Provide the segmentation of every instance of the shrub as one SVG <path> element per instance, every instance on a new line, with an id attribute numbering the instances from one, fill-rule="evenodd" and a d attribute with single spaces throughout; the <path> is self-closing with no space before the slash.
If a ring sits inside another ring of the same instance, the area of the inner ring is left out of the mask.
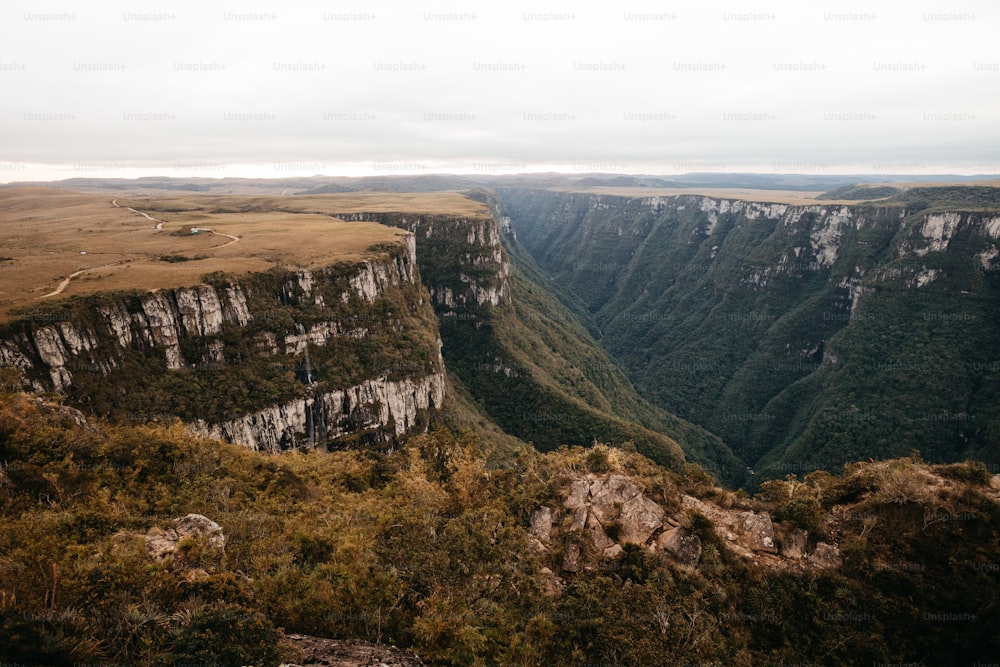
<path id="1" fill-rule="evenodd" d="M 798 527 L 814 534 L 822 532 L 823 518 L 823 508 L 816 498 L 808 496 L 799 496 L 788 502 L 783 509 L 783 516 Z"/>

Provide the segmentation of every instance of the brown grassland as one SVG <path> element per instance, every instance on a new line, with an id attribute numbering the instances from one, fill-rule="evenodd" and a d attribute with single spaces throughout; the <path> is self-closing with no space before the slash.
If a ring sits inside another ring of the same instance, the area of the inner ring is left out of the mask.
<path id="1" fill-rule="evenodd" d="M 220 271 L 232 274 L 262 271 L 276 265 L 310 268 L 363 258 L 375 244 L 392 242 L 405 232 L 373 223 L 347 222 L 332 216 L 338 213 L 374 212 L 441 213 L 476 216 L 485 214 L 482 205 L 456 193 L 403 194 L 371 193 L 304 196 L 221 196 L 205 195 L 121 197 L 115 207 L 112 196 L 84 194 L 51 188 L 0 188 L 0 322 L 13 317 L 20 308 L 73 296 L 128 289 L 166 289 L 198 284 L 206 274 Z M 159 231 L 153 221 L 126 208 L 142 211 L 165 224 Z M 209 228 L 216 233 L 191 234 L 190 227 Z M 60 294 L 50 296 L 72 275 L 71 279 Z M 222 234 L 240 238 L 236 244 Z"/>

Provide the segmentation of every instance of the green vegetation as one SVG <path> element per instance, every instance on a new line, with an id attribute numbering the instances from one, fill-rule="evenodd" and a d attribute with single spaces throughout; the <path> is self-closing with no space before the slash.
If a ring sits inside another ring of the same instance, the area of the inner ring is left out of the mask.
<path id="1" fill-rule="evenodd" d="M 875 185 L 853 184 L 843 186 L 818 195 L 815 199 L 822 200 L 855 200 L 862 201 L 886 198 L 904 192 L 902 188 L 885 185 Z"/>
<path id="2" fill-rule="evenodd" d="M 638 451 L 664 465 L 679 466 L 686 453 L 727 481 L 738 479 L 744 469 L 718 438 L 641 400 L 623 373 L 567 309 L 549 294 L 546 282 L 527 253 L 514 239 L 502 237 L 503 250 L 487 238 L 469 242 L 470 227 L 481 224 L 481 236 L 492 237 L 497 221 L 472 221 L 452 216 L 414 216 L 392 213 L 366 215 L 363 219 L 408 229 L 416 234 L 418 263 L 422 281 L 432 293 L 457 295 L 453 306 L 435 302 L 446 366 L 484 413 L 507 433 L 544 451 L 566 444 L 587 446 L 595 441 L 632 442 Z M 499 289 L 507 280 L 510 287 L 511 300 L 494 307 L 461 300 L 470 293 L 470 283 L 481 289 Z M 500 205 L 494 195 L 476 190 L 469 195 L 494 207 Z M 511 262 L 509 279 L 501 261 Z"/>
<path id="3" fill-rule="evenodd" d="M 588 325 L 640 391 L 655 404 L 718 435 L 762 478 L 818 469 L 835 470 L 848 461 L 900 457 L 917 447 L 929 461 L 945 462 L 971 458 L 1000 463 L 1000 364 L 995 352 L 1000 345 L 1000 277 L 982 261 L 996 244 L 984 230 L 991 214 L 962 213 L 944 249 L 932 251 L 924 230 L 928 211 L 911 211 L 900 220 L 900 206 L 851 206 L 850 222 L 822 231 L 822 210 L 800 208 L 782 218 L 746 213 L 744 206 L 723 202 L 709 213 L 710 200 L 693 195 L 650 199 L 510 189 L 501 192 L 520 240 L 568 298 L 564 299 Z M 832 260 L 820 262 L 815 247 L 821 233 L 827 233 L 837 251 Z M 946 189 L 912 188 L 902 196 L 931 192 L 939 203 L 957 195 Z M 961 187 L 954 192 L 972 197 L 991 188 Z"/>
<path id="4" fill-rule="evenodd" d="M 905 203 L 912 210 L 928 209 L 937 211 L 950 210 L 995 211 L 1000 207 L 1000 188 L 985 186 L 937 186 L 933 187 L 911 187 L 892 199 Z"/>
<path id="5" fill-rule="evenodd" d="M 76 412 L 31 396 L 6 392 L 0 396 L 0 659 L 27 665 L 69 665 L 90 662 L 167 665 L 183 662 L 272 665 L 297 658 L 279 639 L 282 631 L 377 641 L 413 648 L 429 665 L 512 664 L 683 664 L 694 660 L 736 665 L 791 663 L 850 664 L 873 662 L 970 663 L 997 655 L 1000 506 L 981 465 L 932 467 L 911 459 L 850 466 L 842 476 L 818 475 L 772 483 L 756 501 L 717 489 L 695 466 L 677 475 L 626 449 L 599 447 L 517 452 L 496 466 L 482 457 L 486 442 L 441 431 L 416 437 L 391 455 L 367 451 L 288 453 L 275 457 L 191 436 L 180 424 L 136 427 L 86 424 Z M 629 475 L 666 507 L 678 508 L 681 492 L 787 515 L 798 499 L 813 498 L 822 508 L 823 525 L 839 542 L 846 563 L 838 570 L 773 569 L 736 558 L 706 519 L 692 516 L 692 528 L 706 547 L 696 568 L 673 566 L 663 555 L 630 547 L 617 560 L 604 560 L 585 549 L 580 574 L 560 572 L 562 545 L 542 554 L 528 547 L 528 519 L 540 505 L 558 503 L 568 481 L 590 472 Z M 144 535 L 192 512 L 219 522 L 226 539 L 222 550 L 201 537 L 185 538 L 174 554 L 159 562 L 146 555 Z M 563 578 L 563 588 L 552 589 L 548 567 Z"/>

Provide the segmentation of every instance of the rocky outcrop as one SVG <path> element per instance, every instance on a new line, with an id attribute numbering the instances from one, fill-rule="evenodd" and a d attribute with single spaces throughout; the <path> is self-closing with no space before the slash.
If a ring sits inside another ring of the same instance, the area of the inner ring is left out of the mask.
<path id="1" fill-rule="evenodd" d="M 158 528 L 151 529 L 145 536 L 145 548 L 148 555 L 155 560 L 162 560 L 175 552 L 179 543 L 183 540 L 190 537 L 205 537 L 209 547 L 217 549 L 225 549 L 225 537 L 221 527 L 215 522 L 202 515 L 193 513 L 174 520 L 171 527 L 165 530 Z"/>
<path id="2" fill-rule="evenodd" d="M 600 559 L 617 559 L 629 544 L 663 555 L 674 565 L 693 568 L 700 564 L 704 551 L 702 540 L 694 527 L 697 523 L 693 518 L 696 514 L 710 522 L 715 533 L 732 553 L 749 561 L 770 568 L 817 569 L 841 567 L 839 551 L 835 545 L 820 542 L 811 553 L 807 551 L 808 537 L 805 531 L 782 523 L 777 531 L 769 514 L 747 510 L 721 507 L 710 501 L 687 495 L 680 496 L 678 510 L 671 513 L 647 495 L 634 479 L 626 475 L 612 473 L 604 475 L 589 474 L 571 479 L 563 488 L 561 508 L 541 507 L 532 515 L 529 530 L 529 544 L 533 550 L 544 555 L 562 546 L 559 569 L 570 574 L 592 569 Z M 778 531 L 781 535 L 779 553 Z"/>
<path id="3" fill-rule="evenodd" d="M 681 526 L 676 526 L 660 535 L 656 542 L 656 546 L 671 556 L 678 565 L 693 567 L 699 563 L 703 552 L 702 542 L 699 537 L 690 533 L 687 529 Z"/>
<path id="4" fill-rule="evenodd" d="M 728 510 L 685 494 L 682 498 L 683 506 L 701 514 L 712 521 L 717 533 L 730 544 L 731 548 L 741 555 L 752 557 L 754 552 L 773 554 L 777 553 L 774 530 L 770 517 L 765 514 L 750 511 Z"/>
<path id="5" fill-rule="evenodd" d="M 840 567 L 843 563 L 838 549 L 834 546 L 823 542 L 818 542 L 814 551 L 808 558 L 808 562 L 812 565 L 818 568 L 822 568 L 831 569 Z"/>

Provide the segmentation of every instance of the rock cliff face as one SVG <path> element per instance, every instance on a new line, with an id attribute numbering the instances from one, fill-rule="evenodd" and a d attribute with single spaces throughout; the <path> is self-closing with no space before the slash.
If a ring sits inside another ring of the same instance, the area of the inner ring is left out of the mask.
<path id="1" fill-rule="evenodd" d="M 500 232 L 502 223 L 492 216 L 473 218 L 444 215 L 410 215 L 395 213 L 354 213 L 337 215 L 342 219 L 356 221 L 371 221 L 411 231 L 423 281 L 429 291 L 436 310 L 442 318 L 472 317 L 486 309 L 510 304 L 510 264 L 503 250 Z"/>
<path id="2" fill-rule="evenodd" d="M 221 423 L 209 424 L 201 420 L 196 428 L 206 436 L 242 443 L 253 442 L 256 449 L 274 452 L 294 446 L 298 440 L 310 443 L 334 442 L 349 435 L 377 433 L 382 441 L 401 437 L 427 425 L 421 421 L 422 416 L 443 406 L 445 383 L 442 372 L 420 378 L 393 381 L 380 377 L 343 390 L 321 393 L 314 397 L 302 398 L 254 412 Z"/>
<path id="3" fill-rule="evenodd" d="M 203 433 L 271 452 L 296 445 L 315 445 L 347 439 L 374 444 L 389 442 L 426 427 L 428 415 L 441 407 L 444 397 L 444 374 L 438 330 L 417 270 L 415 238 L 407 234 L 400 245 L 354 265 L 337 265 L 318 270 L 275 271 L 236 278 L 213 276 L 208 284 L 144 294 L 100 295 L 55 306 L 55 310 L 32 314 L 0 328 L 0 365 L 21 367 L 35 391 L 51 390 L 67 394 L 68 400 L 112 417 L 135 419 L 180 416 Z"/>
<path id="4" fill-rule="evenodd" d="M 968 457 L 1000 462 L 1000 422 L 997 345 L 1000 322 L 1000 217 L 983 211 L 919 209 L 903 205 L 785 205 L 698 196 L 632 197 L 508 188 L 499 190 L 520 240 L 540 266 L 573 297 L 602 345 L 618 360 L 646 399 L 721 436 L 750 467 L 780 476 L 822 468 L 835 469 L 850 459 L 900 457 L 914 447 L 936 462 Z"/>

